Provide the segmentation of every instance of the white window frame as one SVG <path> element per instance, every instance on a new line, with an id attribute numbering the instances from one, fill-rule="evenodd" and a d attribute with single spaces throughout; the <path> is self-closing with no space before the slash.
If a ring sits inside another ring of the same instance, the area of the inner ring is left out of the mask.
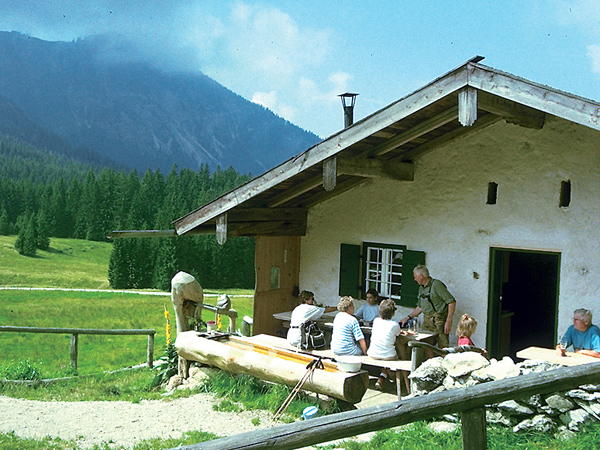
<path id="1" fill-rule="evenodd" d="M 372 288 L 377 290 L 380 296 L 400 301 L 402 289 L 401 285 L 403 252 L 406 250 L 406 246 L 379 243 L 363 242 L 363 249 L 364 261 L 363 268 L 365 292 Z"/>

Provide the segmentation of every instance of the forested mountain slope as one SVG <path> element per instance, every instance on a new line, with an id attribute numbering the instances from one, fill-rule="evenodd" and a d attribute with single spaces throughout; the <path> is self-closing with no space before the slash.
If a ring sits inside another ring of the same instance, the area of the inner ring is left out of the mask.
<path id="1" fill-rule="evenodd" d="M 98 153 L 116 167 L 135 168 L 141 173 L 150 167 L 168 173 L 175 163 L 180 168 L 198 169 L 204 164 L 213 172 L 217 166 L 224 168 L 232 166 L 239 172 L 258 175 L 318 142 L 318 137 L 295 126 L 262 107 L 244 99 L 203 74 L 165 73 L 141 63 L 111 61 L 104 57 L 105 38 L 99 37 L 71 42 L 47 42 L 17 33 L 0 32 L 0 133 L 9 134 L 40 146 L 72 154 L 74 150 L 84 154 L 86 161 L 98 162 Z M 57 140 L 64 140 L 68 145 L 57 145 Z"/>

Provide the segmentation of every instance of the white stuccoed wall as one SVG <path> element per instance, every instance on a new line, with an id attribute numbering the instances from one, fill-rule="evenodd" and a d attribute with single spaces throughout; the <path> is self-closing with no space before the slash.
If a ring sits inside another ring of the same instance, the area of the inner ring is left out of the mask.
<path id="1" fill-rule="evenodd" d="M 318 299 L 328 305 L 337 305 L 340 243 L 358 244 L 367 241 L 406 245 L 410 249 L 426 251 L 426 263 L 433 277 L 441 279 L 458 301 L 453 327 L 464 312 L 473 315 L 479 323 L 473 342 L 481 346 L 485 343 L 488 295 L 489 247 L 520 248 L 560 252 L 559 331 L 571 324 L 572 311 L 579 306 L 591 309 L 597 323 L 600 318 L 600 255 L 598 239 L 600 226 L 600 132 L 548 115 L 543 130 L 534 130 L 499 122 L 476 133 L 455 141 L 416 160 L 414 182 L 371 180 L 309 210 L 307 233 L 302 239 L 300 287 L 314 291 Z M 566 179 L 572 183 L 571 203 L 569 208 L 558 208 L 560 185 Z M 498 201 L 496 205 L 486 205 L 488 182 L 498 182 Z M 409 310 L 400 308 L 403 316 Z"/>

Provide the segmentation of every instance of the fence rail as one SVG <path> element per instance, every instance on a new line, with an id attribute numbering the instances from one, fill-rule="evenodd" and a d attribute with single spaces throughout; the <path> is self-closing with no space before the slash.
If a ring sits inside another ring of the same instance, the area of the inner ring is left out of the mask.
<path id="1" fill-rule="evenodd" d="M 80 334 L 93 335 L 148 335 L 147 360 L 148 367 L 152 368 L 154 359 L 154 338 L 157 330 L 152 329 L 99 329 L 77 328 L 63 328 L 33 327 L 0 326 L 0 332 L 38 333 L 47 334 L 71 334 L 70 359 L 70 364 L 73 369 L 77 369 L 78 351 L 78 340 Z"/>
<path id="2" fill-rule="evenodd" d="M 479 450 L 487 448 L 485 410 L 486 405 L 536 394 L 543 394 L 572 389 L 585 384 L 600 384 L 600 362 L 578 366 L 566 367 L 539 373 L 535 373 L 427 395 L 367 408 L 317 418 L 291 424 L 274 427 L 177 448 L 181 450 L 244 450 L 268 448 L 274 450 L 282 450 L 295 449 L 370 432 L 394 427 L 451 413 L 461 413 L 463 440 L 463 450 Z"/>

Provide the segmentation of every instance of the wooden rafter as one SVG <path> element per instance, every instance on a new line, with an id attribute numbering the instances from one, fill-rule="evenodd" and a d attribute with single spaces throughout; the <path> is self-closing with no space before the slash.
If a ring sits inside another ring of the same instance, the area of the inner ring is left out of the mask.
<path id="1" fill-rule="evenodd" d="M 483 110 L 503 117 L 507 122 L 512 123 L 529 128 L 540 129 L 543 127 L 545 119 L 545 113 L 507 99 L 483 92 L 479 96 L 478 103 L 478 107 Z"/>
<path id="2" fill-rule="evenodd" d="M 447 133 L 420 146 L 416 147 L 405 153 L 401 157 L 406 160 L 412 160 L 418 156 L 422 156 L 436 149 L 440 146 L 448 143 L 455 139 L 473 131 L 482 129 L 501 120 L 501 117 L 491 114 L 486 114 L 478 119 L 471 127 L 461 127 Z"/>
<path id="3" fill-rule="evenodd" d="M 338 174 L 343 174 L 371 178 L 382 178 L 407 181 L 412 181 L 414 178 L 414 165 L 411 163 L 403 162 L 399 160 L 391 160 L 355 158 L 351 159 L 346 158 L 338 160 Z"/>
<path id="4" fill-rule="evenodd" d="M 455 106 L 431 118 L 420 123 L 416 126 L 403 133 L 396 136 L 375 147 L 369 151 L 369 156 L 374 157 L 383 155 L 433 130 L 458 118 L 458 107 Z"/>

